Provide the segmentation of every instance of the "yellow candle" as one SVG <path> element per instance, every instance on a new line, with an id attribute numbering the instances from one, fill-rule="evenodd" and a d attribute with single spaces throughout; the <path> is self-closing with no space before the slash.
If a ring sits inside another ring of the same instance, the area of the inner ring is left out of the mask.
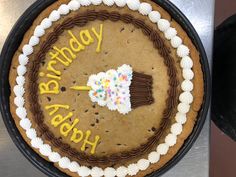
<path id="1" fill-rule="evenodd" d="M 90 91 L 92 88 L 89 86 L 72 86 L 74 87 L 69 87 L 74 90 L 85 91 Z"/>

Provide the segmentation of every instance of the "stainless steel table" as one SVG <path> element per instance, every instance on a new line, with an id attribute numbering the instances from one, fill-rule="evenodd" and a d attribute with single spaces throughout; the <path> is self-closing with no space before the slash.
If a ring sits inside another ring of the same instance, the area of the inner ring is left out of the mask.
<path id="1" fill-rule="evenodd" d="M 164 173 L 163 177 L 208 177 L 209 163 L 209 116 L 200 135 L 196 142 L 192 148 L 182 160 L 173 168 L 165 174 Z M 182 10 L 192 23 L 196 29 L 205 47 L 210 64 L 212 60 L 212 42 L 213 36 L 214 4 L 214 0 L 170 0 L 178 7 Z M 1 118 L 0 119 L 0 172 L 1 176 L 8 177 L 41 177 L 46 176 L 38 170 L 29 162 L 23 156 L 13 143 L 9 136 Z M 19 17 L 29 5 L 33 3 L 36 0 L 0 0 L 0 49 L 1 51 L 5 38 L 6 40 L 7 35 L 14 24 Z"/>

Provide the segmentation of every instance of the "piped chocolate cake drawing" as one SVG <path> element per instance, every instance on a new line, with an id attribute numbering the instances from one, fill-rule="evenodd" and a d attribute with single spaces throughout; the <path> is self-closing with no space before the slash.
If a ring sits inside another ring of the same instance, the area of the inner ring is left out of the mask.
<path id="1" fill-rule="evenodd" d="M 122 114 L 126 114 L 131 111 L 131 110 L 140 106 L 152 104 L 154 101 L 152 94 L 152 86 L 153 80 L 151 76 L 133 71 L 129 65 L 125 64 L 121 66 L 116 70 L 112 69 L 105 72 L 101 72 L 95 75 L 90 76 L 88 81 L 87 86 L 74 86 L 70 88 L 81 91 L 84 90 L 88 90 L 92 102 L 97 102 L 101 106 L 107 106 L 109 110 L 117 110 Z"/>

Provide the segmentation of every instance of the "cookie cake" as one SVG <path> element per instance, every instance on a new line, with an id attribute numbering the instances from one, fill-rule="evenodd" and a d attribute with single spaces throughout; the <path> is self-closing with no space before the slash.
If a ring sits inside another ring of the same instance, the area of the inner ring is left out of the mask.
<path id="1" fill-rule="evenodd" d="M 145 176 L 161 168 L 176 154 L 192 131 L 203 100 L 204 92 L 204 85 L 199 53 L 187 34 L 177 22 L 162 8 L 150 0 L 61 0 L 54 3 L 41 12 L 25 35 L 20 46 L 14 55 L 11 66 L 9 80 L 11 88 L 10 104 L 11 112 L 17 127 L 25 141 L 43 158 L 52 163 L 59 169 L 70 176 L 114 177 L 135 176 Z"/>

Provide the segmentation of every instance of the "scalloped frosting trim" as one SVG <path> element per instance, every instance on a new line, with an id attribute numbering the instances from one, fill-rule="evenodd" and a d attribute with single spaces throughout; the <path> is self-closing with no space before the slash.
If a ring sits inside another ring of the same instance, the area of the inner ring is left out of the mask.
<path id="1" fill-rule="evenodd" d="M 48 158 L 50 162 L 58 163 L 59 167 L 63 169 L 67 169 L 84 177 L 88 176 L 97 177 L 105 176 L 108 177 L 115 177 L 113 176 L 123 177 L 127 175 L 134 176 L 140 171 L 146 170 L 150 165 L 158 162 L 162 156 L 168 153 L 169 148 L 175 145 L 177 140 L 177 136 L 180 135 L 183 129 L 183 125 L 187 119 L 186 115 L 190 109 L 190 105 L 193 101 L 193 97 L 191 93 L 193 89 L 193 85 L 192 81 L 194 74 L 192 70 L 193 62 L 189 55 L 190 51 L 188 47 L 183 44 L 183 40 L 178 36 L 175 28 L 171 27 L 170 23 L 168 20 L 161 18 L 161 14 L 157 11 L 153 11 L 151 4 L 144 2 L 142 3 L 138 0 L 73 0 L 66 4 L 62 4 L 57 10 L 53 10 L 49 16 L 49 17 L 43 19 L 41 23 L 35 28 L 33 36 L 30 38 L 29 43 L 23 46 L 22 51 L 18 58 L 19 62 L 17 69 L 16 85 L 14 86 L 13 91 L 15 94 L 14 103 L 17 107 L 15 112 L 20 119 L 20 125 L 25 131 L 27 136 L 31 141 L 31 146 L 34 148 L 39 150 L 40 154 Z M 110 7 L 115 4 L 119 7 L 124 7 L 126 4 L 130 10 L 137 11 L 141 14 L 147 16 L 151 22 L 156 23 L 159 30 L 164 33 L 165 38 L 170 41 L 172 47 L 176 48 L 178 57 L 180 57 L 181 61 L 180 65 L 182 69 L 182 73 L 184 80 L 181 84 L 182 92 L 179 98 L 180 103 L 177 108 L 178 111 L 175 117 L 176 122 L 171 127 L 170 133 L 166 136 L 165 141 L 157 146 L 156 151 L 150 152 L 147 159 L 141 159 L 137 162 L 126 166 L 121 166 L 115 169 L 111 167 L 108 167 L 104 169 L 97 167 L 92 167 L 92 169 L 85 166 L 81 166 L 76 162 L 71 160 L 67 157 L 63 157 L 57 152 L 53 151 L 51 145 L 45 144 L 41 138 L 37 136 L 37 133 L 33 127 L 31 121 L 27 117 L 27 111 L 24 106 L 25 100 L 23 96 L 25 92 L 24 86 L 25 82 L 25 78 L 24 76 L 27 70 L 26 66 L 29 60 L 29 56 L 34 52 L 33 47 L 39 44 L 40 38 L 44 35 L 47 28 L 50 28 L 54 21 L 58 21 L 62 16 L 66 15 L 71 11 L 77 11 L 81 6 L 98 5 L 102 3 Z"/>

